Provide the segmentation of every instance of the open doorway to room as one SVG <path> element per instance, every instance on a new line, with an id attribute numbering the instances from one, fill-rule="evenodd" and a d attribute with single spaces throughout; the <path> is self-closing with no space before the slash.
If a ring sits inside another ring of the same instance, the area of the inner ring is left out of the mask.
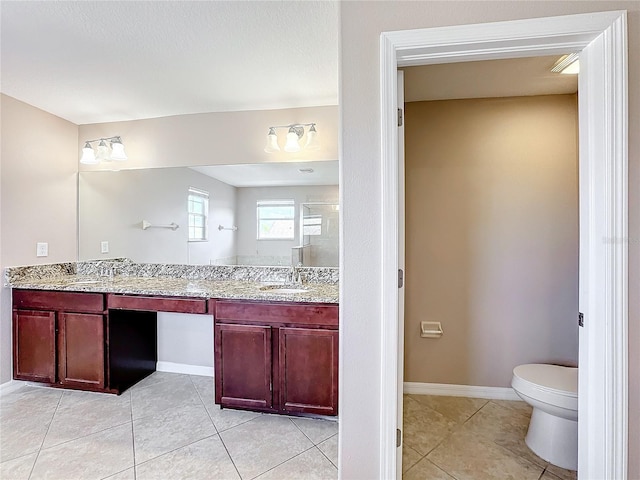
<path id="1" fill-rule="evenodd" d="M 404 69 L 405 223 L 404 379 L 403 478 L 499 478 L 508 473 L 517 478 L 576 479 L 575 467 L 561 469 L 532 452 L 524 442 L 532 408 L 519 399 L 510 387 L 513 368 L 521 364 L 542 363 L 578 366 L 578 278 L 579 256 L 577 75 L 551 72 L 562 56 L 548 56 L 409 67 Z M 577 431 L 573 458 L 563 460 L 577 462 Z M 573 387 L 577 388 L 577 371 L 573 371 Z M 577 416 L 577 389 L 574 398 Z"/>
<path id="2" fill-rule="evenodd" d="M 401 476 L 401 425 L 402 403 L 398 401 L 398 393 L 402 392 L 402 358 L 398 356 L 403 335 L 403 288 L 398 279 L 398 269 L 403 268 L 404 222 L 403 198 L 404 158 L 398 127 L 398 106 L 402 104 L 398 86 L 398 67 L 513 58 L 579 52 L 581 59 L 579 111 L 580 277 L 579 303 L 584 327 L 579 329 L 578 448 L 578 468 L 584 478 L 627 478 L 628 312 L 628 251 L 625 243 L 628 221 L 628 153 L 626 11 L 577 15 L 382 33 L 380 43 L 382 199 L 382 308 L 381 419 L 381 477 Z"/>

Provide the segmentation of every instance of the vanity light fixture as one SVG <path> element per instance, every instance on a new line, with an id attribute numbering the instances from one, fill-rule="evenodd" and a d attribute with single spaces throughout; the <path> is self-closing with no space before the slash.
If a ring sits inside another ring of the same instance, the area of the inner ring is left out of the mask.
<path id="1" fill-rule="evenodd" d="M 317 137 L 317 131 L 315 127 L 316 123 L 307 123 L 303 124 L 294 124 L 278 126 L 270 126 L 267 137 L 267 142 L 264 151 L 268 153 L 273 153 L 281 150 L 278 144 L 278 138 L 275 129 L 282 128 L 287 128 L 286 142 L 283 149 L 287 152 L 294 153 L 303 149 L 311 150 L 315 150 L 319 148 L 319 143 Z M 306 133 L 306 142 L 304 147 L 300 145 L 300 141 L 305 134 L 304 127 L 310 127 Z"/>
<path id="2" fill-rule="evenodd" d="M 555 73 L 568 74 L 579 74 L 579 55 L 577 52 L 561 56 L 552 68 L 551 71 Z"/>
<path id="3" fill-rule="evenodd" d="M 82 155 L 79 163 L 90 165 L 96 165 L 103 161 L 106 162 L 114 160 L 117 161 L 126 161 L 128 158 L 125 152 L 120 136 L 115 136 L 111 137 L 108 137 L 85 141 L 85 145 L 82 150 Z M 96 153 L 91 145 L 94 142 L 99 142 Z M 106 145 L 108 141 L 110 145 Z"/>

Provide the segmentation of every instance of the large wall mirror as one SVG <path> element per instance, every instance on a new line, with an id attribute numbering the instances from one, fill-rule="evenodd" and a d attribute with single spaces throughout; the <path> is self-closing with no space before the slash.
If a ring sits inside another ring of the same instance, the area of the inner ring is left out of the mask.
<path id="1" fill-rule="evenodd" d="M 114 171 L 83 171 L 79 173 L 78 260 L 128 258 L 139 263 L 169 263 L 173 264 L 338 266 L 339 243 L 338 161 L 298 162 L 160 168 Z"/>

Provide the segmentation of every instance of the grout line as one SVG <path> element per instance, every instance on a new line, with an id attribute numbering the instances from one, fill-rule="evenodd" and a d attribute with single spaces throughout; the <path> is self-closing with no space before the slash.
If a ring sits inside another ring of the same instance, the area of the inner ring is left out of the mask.
<path id="1" fill-rule="evenodd" d="M 250 479 L 253 480 L 266 473 L 271 471 L 284 464 L 315 448 L 319 450 L 316 445 L 312 445 L 312 446 L 299 453 L 288 459 L 274 466 L 263 472 L 262 472 L 255 476 Z"/>
<path id="2" fill-rule="evenodd" d="M 136 480 L 137 476 L 136 460 L 135 437 L 134 423 L 133 412 L 133 398 L 130 388 L 128 392 L 129 397 L 130 411 L 131 426 L 132 442 L 133 464 L 133 472 L 134 480 Z"/>
<path id="3" fill-rule="evenodd" d="M 339 467 L 327 456 L 323 450 L 319 448 L 319 445 L 338 435 L 338 433 L 336 433 L 336 434 L 323 441 L 316 445 L 316 446 L 321 453 L 326 457 L 329 462 L 337 468 Z"/>
<path id="4" fill-rule="evenodd" d="M 28 479 L 30 479 L 32 475 L 34 470 L 44 443 L 48 434 L 56 414 L 60 405 L 62 399 L 64 395 L 64 390 L 60 396 L 58 400 L 52 416 L 48 426 L 37 453 L 36 457 L 32 466 L 29 472 Z"/>
<path id="5" fill-rule="evenodd" d="M 317 444 L 300 428 L 291 417 L 287 417 L 297 430 L 298 430 L 313 444 L 311 445 L 317 446 Z"/>
<path id="6" fill-rule="evenodd" d="M 213 425 L 217 435 L 220 441 L 228 456 L 228 457 L 237 473 L 239 478 L 242 479 L 242 477 L 235 462 L 228 449 L 220 433 L 221 433 L 215 423 L 209 411 L 206 407 L 206 405 L 191 376 L 189 376 L 192 385 L 195 390 L 198 397 L 199 398 L 206 413 Z"/>

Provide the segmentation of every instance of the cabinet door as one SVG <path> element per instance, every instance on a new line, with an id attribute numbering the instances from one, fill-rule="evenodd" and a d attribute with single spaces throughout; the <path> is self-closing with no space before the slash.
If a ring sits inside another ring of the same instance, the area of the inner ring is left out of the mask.
<path id="1" fill-rule="evenodd" d="M 13 316 L 14 379 L 55 383 L 56 363 L 55 334 L 55 313 L 46 311 L 15 310 Z"/>
<path id="2" fill-rule="evenodd" d="M 60 381 L 63 385 L 92 386 L 103 388 L 105 383 L 104 322 L 104 315 L 68 313 L 59 313 L 59 375 Z"/>
<path id="3" fill-rule="evenodd" d="M 281 410 L 288 412 L 312 413 L 327 415 L 337 415 L 338 381 L 338 331 L 334 330 L 294 328 L 281 328 L 279 336 L 280 405 Z"/>
<path id="4" fill-rule="evenodd" d="M 272 409 L 272 364 L 271 327 L 265 326 L 255 326 L 216 324 L 215 332 L 215 402 L 224 406 L 230 406 L 263 409 Z"/>

